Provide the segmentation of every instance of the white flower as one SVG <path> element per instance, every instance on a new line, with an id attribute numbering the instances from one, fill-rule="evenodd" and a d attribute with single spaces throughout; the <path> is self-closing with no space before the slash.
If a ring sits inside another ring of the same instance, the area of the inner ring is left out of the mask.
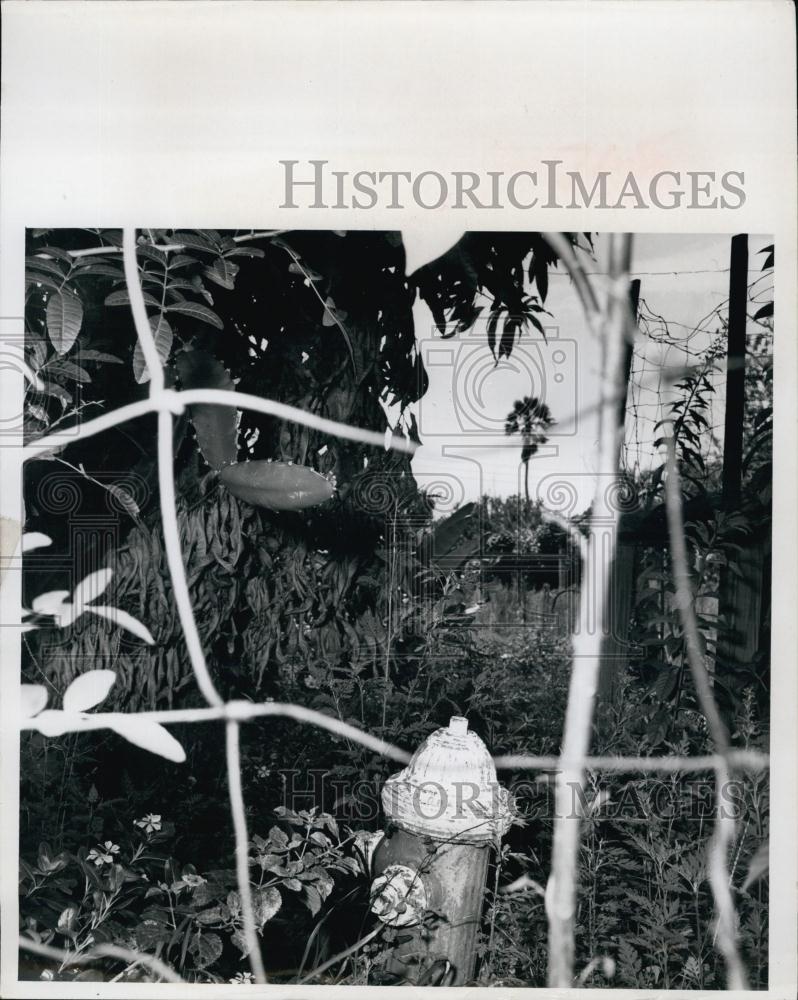
<path id="1" fill-rule="evenodd" d="M 92 861 L 97 867 L 112 863 L 114 859 L 113 856 L 119 853 L 120 847 L 109 840 L 102 845 L 98 845 L 89 852 L 87 856 L 87 860 Z"/>
<path id="2" fill-rule="evenodd" d="M 228 980 L 232 984 L 250 984 L 254 982 L 254 975 L 250 972 L 238 972 L 235 977 Z"/>
<path id="3" fill-rule="evenodd" d="M 142 829 L 148 835 L 154 832 L 160 831 L 162 827 L 161 814 L 148 814 L 138 820 L 134 820 L 134 824 Z"/>

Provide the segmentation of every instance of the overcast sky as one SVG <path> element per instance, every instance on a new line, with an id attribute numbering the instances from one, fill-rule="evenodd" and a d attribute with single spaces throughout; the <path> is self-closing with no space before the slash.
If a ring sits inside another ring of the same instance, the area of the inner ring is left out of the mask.
<path id="1" fill-rule="evenodd" d="M 587 330 L 576 294 L 563 267 L 551 269 L 546 307 L 553 315 L 544 319 L 549 344 L 538 335 L 523 334 L 510 359 L 495 365 L 487 346 L 484 325 L 454 339 L 442 340 L 435 332 L 429 308 L 419 299 L 414 310 L 416 329 L 430 381 L 426 396 L 414 407 L 423 444 L 414 457 L 413 469 L 420 486 L 447 498 L 440 506 L 442 513 L 483 493 L 504 496 L 524 490 L 519 447 L 503 434 L 504 420 L 514 400 L 530 394 L 545 400 L 558 422 L 547 445 L 530 463 L 530 496 L 543 495 L 554 479 L 568 477 L 579 494 L 579 509 L 585 509 L 591 496 L 590 472 L 595 468 L 597 437 L 596 414 L 573 417 L 580 410 L 592 410 L 598 401 L 598 346 Z M 633 275 L 641 279 L 641 296 L 651 310 L 667 319 L 670 333 L 687 337 L 699 321 L 728 298 L 730 235 L 636 235 L 633 250 Z M 636 397 L 644 420 L 626 431 L 634 440 L 633 452 L 645 464 L 651 461 L 652 424 L 659 418 L 654 353 L 641 344 L 633 364 L 633 374 L 647 368 L 651 386 Z M 765 237 L 749 238 L 749 281 L 758 275 L 765 258 L 757 253 L 771 241 Z M 603 280 L 606 237 L 597 237 L 595 262 L 585 255 L 585 267 L 594 272 L 598 288 Z M 716 402 L 714 418 L 723 425 L 722 393 Z M 692 343 L 705 346 L 715 321 Z M 672 364 L 681 361 L 677 347 L 666 360 Z"/>

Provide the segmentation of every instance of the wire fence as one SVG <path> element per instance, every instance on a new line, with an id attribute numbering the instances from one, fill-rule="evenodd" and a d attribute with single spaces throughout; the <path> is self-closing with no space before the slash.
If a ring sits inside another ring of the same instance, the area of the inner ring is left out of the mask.
<path id="1" fill-rule="evenodd" d="M 666 510 L 677 603 L 686 637 L 689 664 L 700 705 L 707 720 L 716 752 L 698 757 L 591 757 L 589 753 L 601 655 L 602 629 L 591 626 L 588 616 L 596 608 L 600 622 L 607 613 L 611 561 L 602 550 L 595 524 L 618 516 L 606 503 L 606 489 L 596 489 L 588 534 L 577 533 L 583 565 L 579 625 L 573 636 L 573 661 L 560 756 L 513 755 L 493 758 L 498 769 L 556 770 L 554 838 L 551 872 L 546 889 L 549 986 L 564 988 L 574 986 L 574 929 L 582 816 L 573 801 L 583 802 L 587 770 L 637 772 L 714 771 L 717 796 L 716 827 L 709 846 L 708 870 L 717 916 L 717 944 L 726 962 L 728 988 L 745 989 L 748 981 L 737 943 L 728 861 L 736 820 L 721 808 L 721 789 L 735 769 L 762 770 L 768 767 L 767 755 L 733 749 L 715 703 L 698 636 L 687 558 L 678 471 L 673 439 L 667 438 Z M 134 721 L 146 733 L 163 724 L 223 721 L 229 802 L 235 837 L 236 874 L 251 968 L 256 983 L 267 983 L 254 912 L 249 873 L 249 844 L 239 748 L 240 725 L 259 718 L 283 717 L 326 730 L 403 764 L 411 757 L 407 751 L 337 719 L 296 704 L 225 701 L 216 688 L 207 665 L 191 603 L 179 535 L 174 476 L 173 419 L 189 405 L 200 403 L 249 409 L 348 440 L 413 453 L 413 442 L 328 420 L 270 400 L 229 391 L 204 389 L 175 391 L 166 387 L 164 370 L 148 318 L 138 272 L 136 230 L 125 229 L 122 249 L 125 273 L 138 340 L 151 377 L 148 399 L 113 411 L 63 433 L 52 433 L 25 446 L 22 457 L 33 458 L 87 438 L 146 413 L 157 413 L 160 505 L 168 568 L 193 675 L 206 703 L 206 708 L 129 713 L 52 710 L 21 719 L 20 727 L 52 734 L 109 728 L 124 733 Z M 611 236 L 606 302 L 602 302 L 564 235 L 551 233 L 545 237 L 567 269 L 580 300 L 591 335 L 601 339 L 602 365 L 598 483 L 607 475 L 618 476 L 624 425 L 617 403 L 627 390 L 623 361 L 625 343 L 637 341 L 637 323 L 630 311 L 628 293 L 633 238 L 627 235 Z M 183 980 L 155 956 L 104 944 L 77 957 L 23 937 L 19 948 L 71 964 L 82 964 L 97 958 L 114 958 L 149 968 L 153 975 L 175 983 Z"/>

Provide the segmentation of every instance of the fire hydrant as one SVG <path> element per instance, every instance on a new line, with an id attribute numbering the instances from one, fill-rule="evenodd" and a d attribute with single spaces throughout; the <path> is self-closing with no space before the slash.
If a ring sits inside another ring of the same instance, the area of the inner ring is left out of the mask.
<path id="1" fill-rule="evenodd" d="M 400 929 L 384 970 L 389 978 L 415 984 L 465 985 L 473 978 L 476 955 L 476 942 L 482 913 L 490 849 L 498 844 L 512 822 L 509 793 L 498 785 L 494 763 L 483 741 L 468 729 L 467 719 L 453 716 L 448 727 L 435 731 L 417 750 L 406 768 L 386 781 L 381 796 L 389 826 L 374 848 L 371 909 L 383 923 Z"/>

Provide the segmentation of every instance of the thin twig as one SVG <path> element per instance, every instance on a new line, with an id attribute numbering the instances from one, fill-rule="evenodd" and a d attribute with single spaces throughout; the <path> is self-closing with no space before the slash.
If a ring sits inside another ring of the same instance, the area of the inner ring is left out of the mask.
<path id="1" fill-rule="evenodd" d="M 123 248 L 111 245 L 66 251 L 74 259 L 123 252 Z M 290 230 L 268 230 L 232 237 L 233 242 L 238 243 L 265 238 L 270 238 L 281 235 Z M 172 252 L 180 252 L 186 250 L 186 246 L 180 243 L 160 244 L 152 239 L 144 244 L 165 253 Z M 50 256 L 45 253 L 34 253 L 38 256 Z"/>
<path id="2" fill-rule="evenodd" d="M 226 724 L 226 756 L 228 787 L 235 837 L 236 872 L 242 907 L 244 936 L 248 949 L 248 956 L 256 982 L 263 983 L 267 982 L 255 924 L 254 913 L 249 871 L 249 842 L 242 788 L 238 722 L 229 719 Z"/>
<path id="3" fill-rule="evenodd" d="M 334 310 L 330 309 L 326 301 L 318 291 L 313 280 L 303 265 L 299 257 L 288 244 L 280 240 L 276 245 L 285 250 L 302 273 L 314 293 L 321 304 L 325 313 L 338 328 L 342 335 L 348 350 L 355 377 L 358 378 L 358 369 L 352 344 L 348 332 L 341 322 Z"/>
<path id="4" fill-rule="evenodd" d="M 20 950 L 58 961 L 62 966 L 89 964 L 103 958 L 111 958 L 128 963 L 128 965 L 144 965 L 166 982 L 183 983 L 183 979 L 161 960 L 149 954 L 106 943 L 95 945 L 89 950 L 79 955 L 51 946 L 42 944 L 24 936 L 19 936 L 18 946 Z"/>

